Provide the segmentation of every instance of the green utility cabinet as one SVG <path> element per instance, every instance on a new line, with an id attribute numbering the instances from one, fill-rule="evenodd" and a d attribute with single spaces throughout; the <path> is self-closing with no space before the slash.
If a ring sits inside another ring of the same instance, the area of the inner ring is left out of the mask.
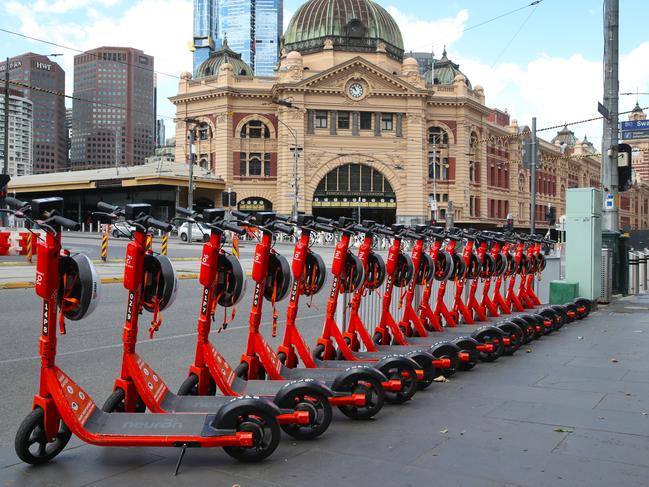
<path id="1" fill-rule="evenodd" d="M 602 238 L 601 221 L 602 195 L 601 191 L 593 188 L 575 188 L 567 190 L 566 217 L 566 262 L 565 267 L 566 281 L 579 282 L 578 286 L 580 297 L 596 300 L 600 298 L 601 292 L 602 258 Z"/>

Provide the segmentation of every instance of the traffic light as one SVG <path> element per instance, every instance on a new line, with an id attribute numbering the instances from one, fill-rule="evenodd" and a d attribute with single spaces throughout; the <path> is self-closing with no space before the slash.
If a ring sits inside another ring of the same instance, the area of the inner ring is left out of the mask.
<path id="1" fill-rule="evenodd" d="M 556 223 L 556 207 L 548 207 L 546 214 L 546 220 L 547 218 L 549 226 L 554 226 Z"/>
<path id="2" fill-rule="evenodd" d="M 237 203 L 237 193 L 235 192 L 230 192 L 229 195 L 229 206 L 232 207 L 236 207 Z"/>
<path id="3" fill-rule="evenodd" d="M 222 195 L 222 206 L 224 207 L 228 207 L 229 205 L 229 194 L 231 194 L 227 192 L 223 192 Z"/>
<path id="4" fill-rule="evenodd" d="M 633 183 L 632 178 L 632 147 L 628 144 L 618 144 L 618 186 L 620 193 L 631 189 Z"/>

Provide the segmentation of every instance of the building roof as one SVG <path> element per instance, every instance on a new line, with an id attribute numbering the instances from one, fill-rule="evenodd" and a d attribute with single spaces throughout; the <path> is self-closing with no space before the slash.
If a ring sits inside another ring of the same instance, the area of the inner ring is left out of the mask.
<path id="1" fill-rule="evenodd" d="M 286 50 L 307 53 L 322 51 L 327 39 L 331 41 L 335 50 L 358 52 L 374 52 L 383 44 L 388 55 L 398 60 L 402 61 L 404 50 L 403 39 L 398 25 L 389 13 L 382 7 L 370 0 L 310 0 L 299 8 L 292 18 L 284 35 L 284 46 Z"/>
<path id="2" fill-rule="evenodd" d="M 552 144 L 558 144 L 560 145 L 565 144 L 570 147 L 574 147 L 577 143 L 578 140 L 573 131 L 571 131 L 565 124 L 564 126 L 551 141 Z"/>
<path id="3" fill-rule="evenodd" d="M 178 186 L 183 187 L 188 186 L 189 174 L 189 165 L 167 161 L 134 166 L 125 166 L 77 171 L 46 173 L 15 177 L 9 182 L 8 191 L 19 193 L 39 192 L 45 190 L 52 191 L 56 190 L 60 191 L 98 188 L 161 185 Z M 224 182 L 222 178 L 214 175 L 208 170 L 195 165 L 193 177 L 196 187 L 219 189 L 224 189 Z"/>
<path id="4" fill-rule="evenodd" d="M 465 77 L 467 87 L 471 89 L 472 87 L 468 77 L 461 72 L 459 68 L 459 64 L 452 62 L 448 57 L 446 48 L 444 48 L 442 58 L 434 61 L 434 71 L 428 68 L 425 74 L 425 79 L 427 84 L 442 85 L 453 85 L 456 75 L 461 75 Z"/>
<path id="5" fill-rule="evenodd" d="M 220 48 L 210 54 L 209 58 L 202 63 L 198 68 L 196 72 L 196 78 L 202 78 L 217 75 L 221 66 L 226 63 L 231 64 L 234 75 L 249 76 L 254 76 L 252 68 L 243 60 L 241 54 L 237 53 L 230 49 L 227 42 L 227 38 L 224 38 Z"/>

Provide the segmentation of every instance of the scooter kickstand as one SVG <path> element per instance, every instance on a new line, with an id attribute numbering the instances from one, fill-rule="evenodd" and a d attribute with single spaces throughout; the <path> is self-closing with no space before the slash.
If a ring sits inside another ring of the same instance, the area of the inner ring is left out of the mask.
<path id="1" fill-rule="evenodd" d="M 187 445 L 185 442 L 182 446 L 182 449 L 175 468 L 174 475 L 175 476 L 177 476 L 183 459 L 185 455 L 187 449 Z"/>

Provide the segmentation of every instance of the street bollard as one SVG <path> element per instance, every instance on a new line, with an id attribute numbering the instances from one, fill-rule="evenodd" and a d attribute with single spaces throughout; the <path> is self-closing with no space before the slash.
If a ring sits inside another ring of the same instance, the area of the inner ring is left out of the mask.
<path id="1" fill-rule="evenodd" d="M 152 246 L 153 236 L 152 234 L 147 234 L 145 249 L 146 252 L 148 252 L 152 250 Z"/>
<path id="2" fill-rule="evenodd" d="M 168 247 L 169 234 L 168 233 L 164 233 L 162 239 L 161 251 L 162 255 L 167 255 Z"/>
<path id="3" fill-rule="evenodd" d="M 33 234 L 30 232 L 27 237 L 27 261 L 32 264 L 33 248 Z"/>
<path id="4" fill-rule="evenodd" d="M 234 256 L 238 259 L 239 259 L 239 238 L 237 234 L 233 234 L 232 239 L 232 252 Z"/>
<path id="5" fill-rule="evenodd" d="M 104 224 L 103 229 L 102 237 L 101 252 L 101 260 L 105 262 L 106 262 L 107 258 L 108 235 L 108 226 Z"/>

